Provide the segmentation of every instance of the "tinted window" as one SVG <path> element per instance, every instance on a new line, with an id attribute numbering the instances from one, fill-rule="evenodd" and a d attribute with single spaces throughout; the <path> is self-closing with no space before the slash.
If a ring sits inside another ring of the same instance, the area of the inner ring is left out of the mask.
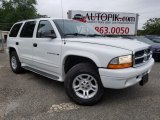
<path id="1" fill-rule="evenodd" d="M 12 29 L 9 35 L 11 37 L 17 37 L 19 31 L 22 25 L 22 23 L 17 23 L 19 24 L 15 24 Z"/>
<path id="2" fill-rule="evenodd" d="M 55 35 L 55 33 L 51 24 L 49 21 L 40 21 L 37 32 L 37 38 L 44 38 L 50 36 Z"/>
<path id="3" fill-rule="evenodd" d="M 30 21 L 25 23 L 21 32 L 20 37 L 32 38 L 33 36 L 33 34 L 36 22 L 34 21 Z"/>

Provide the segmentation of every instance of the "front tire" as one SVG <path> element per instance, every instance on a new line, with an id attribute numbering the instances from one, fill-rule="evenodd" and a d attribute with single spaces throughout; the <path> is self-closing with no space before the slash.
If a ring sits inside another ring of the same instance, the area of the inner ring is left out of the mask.
<path id="1" fill-rule="evenodd" d="M 78 104 L 83 105 L 93 105 L 97 103 L 97 102 L 101 100 L 102 96 L 103 96 L 104 88 L 101 82 L 98 72 L 97 68 L 90 64 L 86 63 L 80 63 L 71 68 L 67 74 L 66 78 L 64 83 L 67 94 L 71 99 L 72 100 Z"/>
<path id="2" fill-rule="evenodd" d="M 10 53 L 10 64 L 11 68 L 14 73 L 18 74 L 23 72 L 23 67 L 22 69 L 21 64 L 18 57 L 17 53 L 14 51 Z"/>

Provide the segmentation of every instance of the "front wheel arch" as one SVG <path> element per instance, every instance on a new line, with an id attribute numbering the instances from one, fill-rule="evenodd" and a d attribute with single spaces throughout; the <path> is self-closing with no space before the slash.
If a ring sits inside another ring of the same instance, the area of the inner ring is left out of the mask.
<path id="1" fill-rule="evenodd" d="M 96 63 L 94 63 L 96 62 L 91 59 L 87 57 L 74 55 L 70 55 L 66 56 L 66 57 L 64 61 L 64 65 L 63 68 L 66 75 L 67 73 L 71 68 L 80 63 L 87 63 L 92 64 L 98 71 L 98 67 Z"/>

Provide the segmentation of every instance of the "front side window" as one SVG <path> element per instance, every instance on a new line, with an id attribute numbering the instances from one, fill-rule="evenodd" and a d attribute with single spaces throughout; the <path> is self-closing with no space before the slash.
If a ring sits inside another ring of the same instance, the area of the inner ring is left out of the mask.
<path id="1" fill-rule="evenodd" d="M 15 24 L 12 29 L 9 35 L 9 37 L 17 37 L 19 31 L 22 25 L 22 23 L 17 23 L 19 24 Z"/>
<path id="2" fill-rule="evenodd" d="M 20 37 L 31 38 L 33 37 L 33 34 L 36 23 L 35 21 L 30 21 L 25 23 L 21 32 Z"/>
<path id="3" fill-rule="evenodd" d="M 42 20 L 44 21 L 40 21 L 38 27 L 37 34 L 37 38 L 47 38 L 47 37 L 55 35 L 54 29 L 53 28 L 50 22 L 46 20 Z"/>

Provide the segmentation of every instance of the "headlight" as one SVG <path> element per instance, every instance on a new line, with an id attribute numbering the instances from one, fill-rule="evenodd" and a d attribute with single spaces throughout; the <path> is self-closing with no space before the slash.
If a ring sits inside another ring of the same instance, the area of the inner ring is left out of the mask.
<path id="1" fill-rule="evenodd" d="M 125 55 L 127 56 L 123 56 L 117 57 L 111 60 L 107 68 L 110 69 L 119 69 L 128 68 L 133 66 L 132 55 Z"/>

